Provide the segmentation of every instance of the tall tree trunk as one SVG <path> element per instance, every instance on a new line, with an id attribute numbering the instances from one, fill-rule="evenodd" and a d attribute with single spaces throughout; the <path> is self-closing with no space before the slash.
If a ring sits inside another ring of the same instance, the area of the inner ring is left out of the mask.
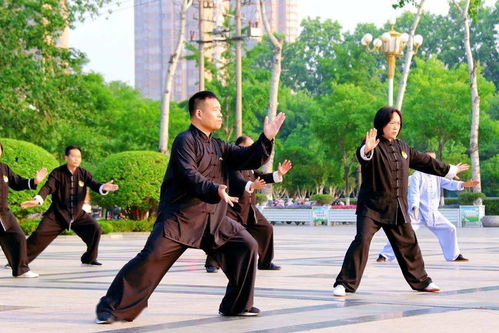
<path id="1" fill-rule="evenodd" d="M 345 192 L 345 196 L 346 204 L 349 205 L 350 203 L 350 195 L 352 191 L 352 187 L 353 187 L 350 183 L 350 167 L 347 155 L 346 151 L 345 153 L 344 151 L 342 160 L 343 162 L 344 172 Z"/>
<path id="2" fill-rule="evenodd" d="M 180 32 L 175 52 L 170 57 L 167 72 L 164 81 L 164 91 L 162 96 L 161 107 L 160 129 L 159 146 L 159 152 L 168 153 L 168 139 L 169 117 L 170 104 L 173 82 L 178 62 L 182 53 L 184 45 L 186 25 L 186 13 L 188 9 L 192 4 L 194 0 L 183 0 L 180 15 Z"/>
<path id="3" fill-rule="evenodd" d="M 403 71 L 402 76 L 400 80 L 399 89 L 397 97 L 396 107 L 398 110 L 402 110 L 402 106 L 406 88 L 407 86 L 408 75 L 409 75 L 412 59 L 415 53 L 413 47 L 413 42 L 416 29 L 419 23 L 421 17 L 423 13 L 423 7 L 426 0 L 421 0 L 413 23 L 409 34 L 409 38 L 405 55 L 403 67 Z"/>
<path id="4" fill-rule="evenodd" d="M 468 67 L 470 82 L 472 113 L 470 136 L 470 152 L 472 175 L 472 179 L 481 181 L 479 151 L 479 141 L 478 136 L 479 132 L 480 110 L 480 97 L 478 93 L 477 78 L 477 63 L 474 61 L 471 47 L 470 26 L 469 8 L 470 4 L 470 0 L 466 0 L 463 8 L 454 0 L 452 1 L 460 11 L 463 19 L 465 36 L 464 37 L 464 43 Z M 473 187 L 473 192 L 481 192 L 481 183 Z"/>
<path id="5" fill-rule="evenodd" d="M 260 14 L 267 34 L 273 46 L 273 57 L 272 74 L 269 98 L 269 103 L 267 111 L 267 115 L 270 122 L 276 116 L 278 103 L 278 94 L 281 70 L 283 39 L 277 39 L 273 34 L 269 23 L 267 17 L 265 5 L 263 0 L 259 0 L 257 3 Z M 275 153 L 275 149 L 273 149 L 270 157 L 267 163 L 263 167 L 264 172 L 268 173 L 272 172 Z M 268 196 L 270 196 L 272 192 L 269 184 L 263 192 Z"/>

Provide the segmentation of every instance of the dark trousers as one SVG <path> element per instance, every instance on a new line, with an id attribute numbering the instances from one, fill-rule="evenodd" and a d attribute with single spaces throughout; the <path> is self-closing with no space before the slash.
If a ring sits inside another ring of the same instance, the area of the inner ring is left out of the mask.
<path id="1" fill-rule="evenodd" d="M 26 237 L 24 233 L 20 227 L 17 222 L 11 224 L 8 229 L 4 231 L 3 228 L 0 228 L 0 244 L 3 251 L 12 270 L 12 276 L 18 276 L 23 274 L 30 270 L 28 266 L 28 262 L 26 248 Z"/>
<path id="2" fill-rule="evenodd" d="M 42 220 L 35 231 L 27 238 L 27 250 L 28 262 L 33 261 L 58 235 L 68 228 L 67 223 L 60 221 L 51 215 L 47 215 Z M 84 242 L 88 247 L 81 257 L 81 263 L 90 263 L 96 260 L 98 255 L 98 247 L 102 232 L 101 228 L 94 218 L 87 214 L 85 214 L 76 220 L 71 224 L 71 228 Z"/>
<path id="3" fill-rule="evenodd" d="M 405 223 L 394 225 L 383 224 L 375 222 L 371 218 L 364 216 L 357 216 L 357 233 L 346 253 L 342 268 L 336 279 L 335 286 L 340 284 L 344 286 L 347 292 L 355 292 L 359 285 L 368 259 L 370 243 L 375 233 L 382 227 L 390 242 L 404 277 L 412 289 L 417 290 L 421 290 L 428 286 L 432 281 L 428 276 L 425 270 L 422 255 L 414 232 L 410 223 Z"/>
<path id="4" fill-rule="evenodd" d="M 96 312 L 105 312 L 112 313 L 119 320 L 133 321 L 148 304 L 148 299 L 163 277 L 188 246 L 176 242 L 163 236 L 164 223 L 156 223 L 142 251 L 119 271 L 108 290 L 106 296 L 102 297 L 96 308 Z M 257 245 L 255 241 L 246 231 L 242 231 L 215 250 L 209 250 L 210 255 L 214 257 L 221 266 L 229 281 L 226 289 L 226 293 L 218 310 L 225 314 L 235 314 L 249 309 L 253 306 L 254 286 L 256 271 L 256 265 Z M 204 236 L 202 245 L 203 249 L 213 248 L 213 238 Z"/>
<path id="5" fill-rule="evenodd" d="M 257 224 L 253 222 L 250 224 L 244 226 L 249 233 L 256 241 L 258 245 L 258 268 L 264 268 L 269 267 L 272 262 L 274 255 L 273 226 L 265 219 L 259 219 Z M 208 254 L 205 264 L 205 267 L 213 266 L 214 267 L 220 267 L 216 260 Z"/>

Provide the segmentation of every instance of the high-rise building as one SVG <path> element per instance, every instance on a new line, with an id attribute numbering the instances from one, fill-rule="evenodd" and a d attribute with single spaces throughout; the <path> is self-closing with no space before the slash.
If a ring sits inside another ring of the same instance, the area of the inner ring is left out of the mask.
<path id="1" fill-rule="evenodd" d="M 135 22 L 135 86 L 147 97 L 160 100 L 163 91 L 164 77 L 171 56 L 176 46 L 180 29 L 180 1 L 170 0 L 135 0 L 134 10 Z M 233 11 L 235 7 L 235 0 L 194 0 L 194 4 L 187 12 L 186 41 L 199 41 L 199 11 L 198 6 L 200 2 L 204 7 L 204 33 L 202 39 L 212 41 L 214 37 L 213 31 L 221 28 L 226 17 L 229 13 L 229 6 Z M 282 33 L 286 36 L 287 41 L 295 41 L 299 30 L 298 7 L 298 0 L 266 0 L 267 15 L 271 26 L 274 31 Z M 199 82 L 199 71 L 195 61 L 182 58 L 178 64 L 175 77 L 172 98 L 179 101 L 184 100 L 198 90 Z M 243 27 L 250 25 L 257 26 L 264 30 L 257 14 L 256 0 L 241 0 L 242 6 Z M 207 43 L 205 57 L 216 61 L 226 45 L 222 42 Z M 188 55 L 190 51 L 184 50 L 183 56 Z"/>

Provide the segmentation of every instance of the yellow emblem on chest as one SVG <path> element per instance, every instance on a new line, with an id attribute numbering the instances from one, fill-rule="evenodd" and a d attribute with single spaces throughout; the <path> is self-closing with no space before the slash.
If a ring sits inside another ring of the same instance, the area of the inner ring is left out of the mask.
<path id="1" fill-rule="evenodd" d="M 408 156 L 405 151 L 401 151 L 403 152 L 401 153 L 403 158 L 406 159 L 407 159 Z"/>
<path id="2" fill-rule="evenodd" d="M 8 181 L 8 177 L 5 175 L 3 175 L 3 180 L 6 184 Z"/>
<path id="3" fill-rule="evenodd" d="M 78 180 L 78 184 L 81 188 L 82 187 L 86 184 L 84 182 L 80 180 L 79 182 Z"/>

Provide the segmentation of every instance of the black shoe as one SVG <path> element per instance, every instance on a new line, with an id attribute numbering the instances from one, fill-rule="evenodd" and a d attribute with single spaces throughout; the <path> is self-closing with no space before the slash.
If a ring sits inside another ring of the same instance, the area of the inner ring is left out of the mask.
<path id="1" fill-rule="evenodd" d="M 462 254 L 460 254 L 452 261 L 459 262 L 466 262 L 470 260 L 462 256 Z"/>
<path id="2" fill-rule="evenodd" d="M 206 266 L 206 272 L 209 273 L 217 273 L 219 269 L 218 267 L 212 266 Z"/>
<path id="3" fill-rule="evenodd" d="M 235 314 L 225 314 L 221 312 L 219 312 L 220 315 L 225 316 L 243 316 L 245 317 L 258 316 L 260 312 L 259 308 L 253 307 L 251 309 Z"/>
<path id="4" fill-rule="evenodd" d="M 376 260 L 376 262 L 381 263 L 383 263 L 387 261 L 387 258 L 384 256 L 380 254 Z"/>
<path id="5" fill-rule="evenodd" d="M 267 266 L 257 268 L 260 270 L 281 270 L 281 267 L 276 265 L 273 263 L 271 263 L 271 264 Z"/>
<path id="6" fill-rule="evenodd" d="M 103 264 L 95 260 L 94 261 L 86 263 L 84 263 L 82 262 L 81 266 L 83 267 L 87 267 L 100 266 Z"/>
<path id="7" fill-rule="evenodd" d="M 97 312 L 97 316 L 95 320 L 95 323 L 98 324 L 110 324 L 116 321 L 116 319 L 111 313 L 107 312 Z"/>

